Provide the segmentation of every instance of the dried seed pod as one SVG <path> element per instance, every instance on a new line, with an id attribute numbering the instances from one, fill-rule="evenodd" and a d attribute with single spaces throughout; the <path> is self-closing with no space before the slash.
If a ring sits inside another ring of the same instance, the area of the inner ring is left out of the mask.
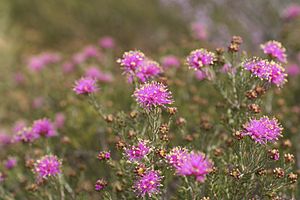
<path id="1" fill-rule="evenodd" d="M 273 175 L 274 174 L 276 178 L 283 178 L 285 174 L 285 173 L 284 169 L 277 167 L 279 168 L 275 168 L 273 171 Z"/>
<path id="2" fill-rule="evenodd" d="M 270 149 L 272 150 L 268 150 L 269 158 L 273 160 L 279 160 L 279 155 L 280 157 L 279 152 L 279 150 L 277 149 Z"/>
<path id="3" fill-rule="evenodd" d="M 255 104 L 250 104 L 249 106 L 248 104 L 248 109 L 254 113 L 260 113 L 261 111 L 261 109 L 259 105 Z"/>
<path id="4" fill-rule="evenodd" d="M 289 180 L 291 184 L 296 183 L 298 178 L 298 175 L 294 173 L 289 173 L 287 177 L 288 177 L 288 181 Z"/>
<path id="5" fill-rule="evenodd" d="M 284 153 L 284 158 L 286 163 L 294 163 L 295 161 L 294 155 L 289 153 L 285 154 Z"/>

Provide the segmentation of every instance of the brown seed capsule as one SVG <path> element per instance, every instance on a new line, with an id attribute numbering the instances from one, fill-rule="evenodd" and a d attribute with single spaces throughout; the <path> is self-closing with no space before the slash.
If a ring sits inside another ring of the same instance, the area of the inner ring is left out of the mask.
<path id="1" fill-rule="evenodd" d="M 170 115 L 175 115 L 177 112 L 177 108 L 175 107 L 169 107 L 168 106 L 167 111 Z"/>
<path id="2" fill-rule="evenodd" d="M 105 117 L 105 121 L 109 123 L 113 122 L 114 119 L 112 114 L 107 115 Z"/>
<path id="3" fill-rule="evenodd" d="M 284 158 L 286 163 L 294 163 L 295 161 L 294 155 L 289 153 L 285 154 L 284 153 Z"/>
<path id="4" fill-rule="evenodd" d="M 294 173 L 289 173 L 288 176 L 288 180 L 289 180 L 291 184 L 296 183 L 298 178 L 298 175 Z"/>
<path id="5" fill-rule="evenodd" d="M 270 149 L 269 151 L 268 149 L 269 158 L 273 160 L 278 160 L 279 158 L 279 150 L 277 149 Z"/>
<path id="6" fill-rule="evenodd" d="M 165 149 L 160 149 L 156 151 L 158 152 L 157 153 L 161 158 L 165 158 L 167 153 Z"/>
<path id="7" fill-rule="evenodd" d="M 242 133 L 239 131 L 235 131 L 233 134 L 233 135 L 237 140 L 241 140 L 243 137 Z"/>
<path id="8" fill-rule="evenodd" d="M 186 120 L 182 117 L 180 117 L 176 120 L 176 124 L 180 126 L 182 126 L 186 124 Z"/>
<path id="9" fill-rule="evenodd" d="M 124 141 L 120 140 L 118 142 L 117 140 L 116 147 L 116 148 L 120 150 L 125 148 L 126 147 L 126 143 Z"/>
<path id="10" fill-rule="evenodd" d="M 159 132 L 162 134 L 167 134 L 169 132 L 169 128 L 168 124 L 162 124 L 159 128 Z"/>
<path id="11" fill-rule="evenodd" d="M 136 111 L 131 111 L 129 115 L 132 119 L 136 118 L 138 114 Z"/>
<path id="12" fill-rule="evenodd" d="M 234 177 L 236 179 L 240 179 L 241 177 L 241 173 L 238 168 L 235 168 L 231 170 L 229 174 L 230 174 L 230 176 Z"/>
<path id="13" fill-rule="evenodd" d="M 254 89 L 258 96 L 259 96 L 263 95 L 266 91 L 266 89 L 260 86 L 256 86 L 255 89 Z"/>
<path id="14" fill-rule="evenodd" d="M 246 92 L 246 97 L 249 99 L 256 99 L 258 96 L 257 92 L 255 90 L 251 90 L 251 91 Z"/>
<path id="15" fill-rule="evenodd" d="M 118 171 L 117 170 L 116 175 L 120 177 L 124 175 L 122 171 Z"/>
<path id="16" fill-rule="evenodd" d="M 210 200 L 210 197 L 203 197 L 199 200 Z"/>
<path id="17" fill-rule="evenodd" d="M 243 43 L 243 41 L 242 37 L 238 36 L 233 36 L 232 39 L 231 43 L 232 41 L 232 43 L 241 44 Z"/>
<path id="18" fill-rule="evenodd" d="M 189 135 L 184 136 L 184 140 L 189 141 L 187 142 L 191 142 L 195 139 L 194 138 L 191 134 L 187 134 Z"/>
<path id="19" fill-rule="evenodd" d="M 129 130 L 127 136 L 128 134 L 128 138 L 134 138 L 132 137 L 136 136 L 136 132 L 133 130 Z"/>
<path id="20" fill-rule="evenodd" d="M 285 173 L 284 169 L 280 168 L 276 168 L 273 170 L 273 174 L 274 174 L 276 178 L 283 178 L 285 174 Z"/>
<path id="21" fill-rule="evenodd" d="M 288 139 L 287 139 L 283 141 L 282 144 L 283 148 L 291 148 L 292 146 L 292 142 Z"/>
<path id="22" fill-rule="evenodd" d="M 33 159 L 30 159 L 26 160 L 25 166 L 28 168 L 32 169 L 34 166 L 35 161 Z"/>
<path id="23" fill-rule="evenodd" d="M 225 48 L 220 47 L 222 48 L 216 48 L 216 54 L 219 55 L 223 54 L 225 50 L 223 49 Z"/>
<path id="24" fill-rule="evenodd" d="M 162 134 L 164 135 L 160 135 L 160 139 L 163 141 L 167 141 L 166 142 L 170 140 L 170 137 L 166 134 Z"/>
<path id="25" fill-rule="evenodd" d="M 135 168 L 134 172 L 138 175 L 141 176 L 143 176 L 146 170 L 146 168 L 144 164 L 140 164 L 139 166 L 135 167 Z"/>
<path id="26" fill-rule="evenodd" d="M 38 185 L 36 184 L 29 184 L 31 185 L 27 185 L 26 188 L 27 191 L 33 192 L 37 191 L 38 187 Z"/>
<path id="27" fill-rule="evenodd" d="M 61 139 L 61 143 L 64 144 L 70 144 L 71 142 L 70 138 L 66 136 L 63 136 Z"/>
<path id="28" fill-rule="evenodd" d="M 223 154 L 223 149 L 221 148 L 218 148 L 214 149 L 214 155 L 217 156 L 222 156 Z"/>
<path id="29" fill-rule="evenodd" d="M 262 168 L 258 170 L 256 174 L 260 176 L 263 176 L 267 174 L 267 170 L 263 168 Z"/>
<path id="30" fill-rule="evenodd" d="M 260 109 L 259 105 L 255 104 L 250 104 L 249 106 L 248 104 L 248 109 L 254 113 L 260 113 L 261 111 L 261 107 Z"/>

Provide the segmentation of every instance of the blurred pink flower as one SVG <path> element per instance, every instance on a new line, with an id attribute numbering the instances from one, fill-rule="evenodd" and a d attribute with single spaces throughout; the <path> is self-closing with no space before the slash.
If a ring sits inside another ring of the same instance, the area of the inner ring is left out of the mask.
<path id="1" fill-rule="evenodd" d="M 23 73 L 19 72 L 16 72 L 14 75 L 14 80 L 16 84 L 21 85 L 25 82 L 25 78 Z"/>
<path id="2" fill-rule="evenodd" d="M 100 70 L 97 66 L 92 66 L 88 68 L 85 71 L 85 76 L 88 77 L 95 79 L 96 79 L 101 82 L 105 83 L 112 82 L 113 80 L 113 76 L 109 73 L 105 73 Z"/>
<path id="3" fill-rule="evenodd" d="M 292 64 L 288 66 L 286 70 L 288 75 L 291 76 L 298 76 L 300 73 L 300 67 L 296 64 Z"/>
<path id="4" fill-rule="evenodd" d="M 34 98 L 32 102 L 32 106 L 34 109 L 38 109 L 42 107 L 43 106 L 45 102 L 44 97 L 41 96 L 39 97 Z"/>
<path id="5" fill-rule="evenodd" d="M 101 47 L 105 49 L 113 49 L 115 46 L 115 42 L 113 38 L 109 36 L 105 36 L 105 37 L 100 38 L 98 42 Z"/>
<path id="6" fill-rule="evenodd" d="M 64 73 L 70 73 L 74 71 L 75 67 L 75 65 L 71 62 L 66 62 L 62 64 L 62 68 Z"/>
<path id="7" fill-rule="evenodd" d="M 46 52 L 41 54 L 33 56 L 28 60 L 28 67 L 31 71 L 36 72 L 38 72 L 45 68 L 47 65 L 56 63 L 60 61 L 61 60 L 61 56 L 59 54 L 55 53 L 52 53 Z"/>
<path id="8" fill-rule="evenodd" d="M 55 116 L 54 123 L 55 128 L 60 129 L 61 127 L 62 129 L 65 123 L 65 116 L 64 114 L 60 112 L 59 114 L 58 112 Z"/>
<path id="9" fill-rule="evenodd" d="M 194 38 L 198 39 L 199 40 L 203 40 L 207 39 L 208 36 L 207 29 L 206 25 L 200 22 L 196 22 L 192 23 L 191 27 Z"/>
<path id="10" fill-rule="evenodd" d="M 300 5 L 298 4 L 290 4 L 290 5 L 286 7 L 283 11 L 282 16 L 284 19 L 291 20 L 299 16 L 300 16 Z"/>
<path id="11" fill-rule="evenodd" d="M 168 55 L 163 57 L 162 56 L 161 63 L 162 61 L 162 66 L 165 68 L 178 68 L 180 65 L 180 61 L 176 56 L 172 55 Z"/>

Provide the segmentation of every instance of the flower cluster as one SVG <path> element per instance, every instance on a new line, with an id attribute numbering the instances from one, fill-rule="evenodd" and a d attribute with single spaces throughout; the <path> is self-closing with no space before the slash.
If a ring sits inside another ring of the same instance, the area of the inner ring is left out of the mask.
<path id="1" fill-rule="evenodd" d="M 158 76 L 161 72 L 162 74 L 162 69 L 158 63 L 146 57 L 145 56 L 142 52 L 138 51 L 130 51 L 124 53 L 122 58 L 117 60 L 117 61 L 123 68 L 126 75 L 127 73 L 129 82 L 132 82 L 133 79 L 136 78 L 141 82 L 143 83 L 154 77 Z"/>
<path id="2" fill-rule="evenodd" d="M 160 83 L 156 82 L 152 82 L 150 83 L 146 83 L 136 89 L 133 95 L 136 99 L 136 100 L 143 108 L 150 109 L 154 107 L 161 106 L 165 106 L 169 104 L 174 103 L 173 102 L 170 90 L 169 92 L 166 86 Z"/>
<path id="3" fill-rule="evenodd" d="M 159 193 L 159 187 L 161 186 L 161 182 L 162 178 L 159 173 L 160 172 L 152 170 L 143 174 L 143 175 L 140 179 L 136 181 L 135 186 L 136 191 L 138 194 L 138 195 L 143 197 L 147 195 L 150 197 L 155 194 Z"/>
<path id="4" fill-rule="evenodd" d="M 203 153 L 199 152 L 195 152 L 193 151 L 189 153 L 188 152 L 177 149 L 170 155 L 169 156 L 169 163 L 173 165 L 175 168 L 178 175 L 185 176 L 191 176 L 195 177 L 197 181 L 203 182 L 205 179 L 207 174 L 208 174 L 212 171 L 213 167 L 213 166 L 212 162 L 208 159 L 206 157 Z M 170 157 L 172 158 L 170 161 Z"/>
<path id="5" fill-rule="evenodd" d="M 261 79 L 267 80 L 267 81 L 276 85 L 277 86 L 282 86 L 286 81 L 287 74 L 285 73 L 285 69 L 279 64 L 273 61 L 263 60 L 258 59 L 254 58 L 243 63 L 243 67 L 250 72 Z"/>
<path id="6" fill-rule="evenodd" d="M 36 72 L 40 71 L 46 67 L 47 65 L 52 64 L 59 62 L 61 58 L 60 55 L 59 55 L 55 53 L 51 53 L 45 52 L 47 53 L 42 53 L 42 54 L 31 57 L 28 62 L 28 68 L 32 71 Z"/>
<path id="7" fill-rule="evenodd" d="M 192 51 L 188 57 L 187 58 L 187 65 L 191 68 L 198 70 L 206 66 L 209 66 L 213 64 L 215 59 L 215 54 L 204 49 L 198 49 L 193 51 Z"/>
<path id="8" fill-rule="evenodd" d="M 244 125 L 244 129 L 242 132 L 242 136 L 249 136 L 256 142 L 262 144 L 264 144 L 268 142 L 273 142 L 279 139 L 282 135 L 282 128 L 278 122 L 277 119 L 273 118 L 274 119 L 269 119 L 269 118 L 265 116 L 261 118 L 257 120 L 258 119 L 253 119 Z"/>
<path id="9" fill-rule="evenodd" d="M 98 89 L 96 85 L 96 80 L 92 78 L 88 77 L 82 77 L 82 78 L 76 81 L 75 80 L 75 85 L 73 89 L 74 92 L 79 95 L 84 94 L 88 94 L 96 92 Z"/>
<path id="10" fill-rule="evenodd" d="M 33 128 L 25 127 L 24 128 L 17 132 L 17 133 L 14 137 L 14 141 L 18 142 L 21 141 L 25 143 L 27 143 L 32 142 L 40 137 L 40 135 L 36 133 L 36 132 L 31 129 Z"/>
<path id="11" fill-rule="evenodd" d="M 180 167 L 180 164 L 183 163 L 184 160 L 188 153 L 187 150 L 179 147 L 177 147 L 173 148 L 166 156 L 166 159 L 169 164 L 175 168 Z"/>
<path id="12" fill-rule="evenodd" d="M 144 158 L 144 156 L 146 156 L 150 151 L 151 150 L 150 147 L 147 146 L 147 141 L 140 141 L 137 146 L 132 146 L 126 150 L 126 154 L 130 161 L 138 161 Z"/>
<path id="13" fill-rule="evenodd" d="M 49 119 L 43 118 L 45 119 L 40 119 L 33 122 L 32 129 L 33 134 L 40 135 L 38 136 L 52 137 L 57 135 L 57 133 L 55 129 L 53 124 L 52 123 Z M 28 132 L 27 134 L 29 134 Z M 34 137 L 33 135 L 32 137 Z"/>
<path id="14" fill-rule="evenodd" d="M 264 44 L 261 45 L 261 47 L 264 53 L 276 59 L 280 62 L 285 63 L 287 62 L 287 56 L 285 52 L 286 50 L 282 45 L 280 42 L 274 41 L 269 41 Z"/>
<path id="15" fill-rule="evenodd" d="M 52 155 L 47 155 L 45 156 L 44 156 L 38 160 L 36 162 L 34 166 L 34 172 L 37 174 L 38 178 L 46 178 L 50 177 L 55 176 L 61 173 L 61 162 L 56 156 Z"/>

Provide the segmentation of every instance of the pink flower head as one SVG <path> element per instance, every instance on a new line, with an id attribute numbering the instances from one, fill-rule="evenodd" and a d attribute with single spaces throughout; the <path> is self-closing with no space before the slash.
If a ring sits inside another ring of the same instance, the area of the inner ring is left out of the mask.
<path id="1" fill-rule="evenodd" d="M 52 155 L 46 155 L 36 161 L 34 168 L 34 171 L 37 175 L 39 180 L 40 178 L 45 179 L 49 177 L 55 176 L 61 173 L 61 162 L 56 156 Z"/>
<path id="2" fill-rule="evenodd" d="M 102 55 L 98 48 L 92 45 L 88 45 L 90 46 L 86 46 L 83 50 L 82 52 L 85 58 L 85 59 L 92 58 L 101 58 Z"/>
<path id="3" fill-rule="evenodd" d="M 159 187 L 161 186 L 161 182 L 162 178 L 159 173 L 160 172 L 152 170 L 147 172 L 144 175 L 137 180 L 134 187 L 138 195 L 143 197 L 147 195 L 150 197 L 154 194 L 158 194 L 159 192 Z"/>
<path id="4" fill-rule="evenodd" d="M 12 140 L 12 139 L 11 135 L 7 134 L 5 131 L 1 130 L 0 131 L 0 147 L 6 145 L 11 144 Z"/>
<path id="5" fill-rule="evenodd" d="M 95 190 L 98 191 L 100 191 L 104 189 L 107 185 L 108 184 L 106 180 L 102 179 L 98 179 L 96 182 L 95 186 Z"/>
<path id="6" fill-rule="evenodd" d="M 125 73 L 129 73 L 130 74 L 134 73 L 140 64 L 145 58 L 145 55 L 140 51 L 128 51 L 130 52 L 125 52 L 122 57 L 116 61 L 124 68 Z"/>
<path id="7" fill-rule="evenodd" d="M 278 138 L 282 136 L 282 128 L 281 126 L 275 118 L 271 119 L 269 119 L 269 118 L 265 116 L 261 118 L 257 120 L 258 119 L 253 119 L 244 125 L 244 129 L 242 133 L 243 136 L 249 136 L 256 142 L 262 144 L 264 144 L 268 142 L 273 142 L 277 140 L 278 140 Z"/>
<path id="8" fill-rule="evenodd" d="M 136 75 L 140 81 L 144 83 L 145 82 L 151 78 L 152 78 L 159 75 L 161 72 L 162 74 L 162 70 L 161 68 L 157 62 L 150 60 L 146 59 L 142 61 L 138 67 L 136 73 Z"/>
<path id="9" fill-rule="evenodd" d="M 211 65 L 214 63 L 215 55 L 215 54 L 204 49 L 198 49 L 193 51 L 192 51 L 188 57 L 187 58 L 187 63 L 189 67 L 194 69 L 197 70 L 201 69 L 202 67 Z"/>
<path id="10" fill-rule="evenodd" d="M 65 115 L 62 113 L 57 113 L 55 116 L 54 124 L 55 128 L 59 128 L 57 129 L 62 128 L 63 128 L 65 121 Z"/>
<path id="11" fill-rule="evenodd" d="M 249 71 L 253 74 L 261 79 L 264 79 L 271 83 L 272 83 L 279 87 L 280 86 L 281 86 L 286 82 L 286 78 L 287 74 L 285 73 L 285 69 L 279 64 L 273 61 L 270 62 L 266 60 L 262 60 L 254 58 L 254 59 L 244 62 L 243 65 L 244 68 Z"/>
<path id="12" fill-rule="evenodd" d="M 261 47 L 264 53 L 272 57 L 277 59 L 279 62 L 286 63 L 287 61 L 287 56 L 285 52 L 286 50 L 282 45 L 280 42 L 274 41 L 269 41 L 264 44 L 261 45 Z"/>
<path id="13" fill-rule="evenodd" d="M 154 107 L 161 106 L 165 106 L 173 103 L 171 92 L 169 91 L 168 90 L 166 86 L 160 83 L 156 82 L 152 82 L 150 83 L 146 83 L 139 87 L 141 88 L 136 88 L 136 89 L 133 95 L 136 99 L 136 100 L 143 108 L 150 109 Z"/>
<path id="14" fill-rule="evenodd" d="M 147 141 L 140 141 L 137 146 L 132 146 L 128 149 L 126 149 L 126 154 L 130 161 L 139 161 L 145 157 L 150 151 L 150 149 L 147 145 Z"/>
<path id="15" fill-rule="evenodd" d="M 109 36 L 106 36 L 99 39 L 99 44 L 102 48 L 107 49 L 113 49 L 115 46 L 115 42 L 113 38 Z"/>
<path id="16" fill-rule="evenodd" d="M 14 75 L 14 77 L 13 77 L 16 84 L 21 85 L 25 82 L 25 78 L 24 74 L 20 72 L 16 72 Z"/>
<path id="17" fill-rule="evenodd" d="M 282 16 L 284 19 L 291 20 L 299 16 L 300 16 L 300 5 L 296 4 L 291 4 L 286 8 L 285 8 L 282 14 Z"/>
<path id="18" fill-rule="evenodd" d="M 28 62 L 28 67 L 31 71 L 36 72 L 40 71 L 46 67 L 47 65 L 56 63 L 60 61 L 61 59 L 60 55 L 55 53 L 49 53 L 45 52 L 47 53 L 42 53 L 42 54 L 31 57 Z"/>
<path id="19" fill-rule="evenodd" d="M 176 56 L 172 55 L 168 55 L 166 56 L 165 56 L 161 59 L 162 65 L 165 68 L 178 68 L 180 66 L 180 62 L 178 58 Z"/>
<path id="20" fill-rule="evenodd" d="M 39 135 L 39 136 L 52 137 L 57 135 L 57 133 L 54 127 L 54 126 L 50 120 L 46 118 L 42 119 L 36 120 L 33 122 L 32 129 L 33 133 Z"/>
<path id="21" fill-rule="evenodd" d="M 291 76 L 298 76 L 300 73 L 300 67 L 296 64 L 292 64 L 288 66 L 286 70 L 288 75 Z"/>
<path id="22" fill-rule="evenodd" d="M 195 177 L 197 181 L 203 182 L 205 179 L 207 174 L 209 174 L 212 170 L 213 166 L 212 162 L 208 159 L 207 159 L 203 153 L 199 152 L 190 152 L 182 159 L 180 161 L 176 167 L 176 171 L 179 175 L 184 176 L 193 176 Z"/>
<path id="23" fill-rule="evenodd" d="M 191 27 L 193 34 L 194 38 L 199 40 L 203 40 L 207 39 L 207 28 L 205 24 L 198 22 L 194 22 L 196 23 L 192 23 Z"/>
<path id="24" fill-rule="evenodd" d="M 175 168 L 179 167 L 180 165 L 183 161 L 187 155 L 188 154 L 187 150 L 179 147 L 176 147 L 172 149 L 166 156 L 166 158 L 167 162 Z"/>
<path id="25" fill-rule="evenodd" d="M 23 129 L 17 132 L 13 139 L 16 142 L 21 142 L 19 141 L 26 143 L 30 143 L 39 138 L 40 136 L 40 135 L 32 130 L 32 128 L 26 127 L 23 128 Z"/>
<path id="26" fill-rule="evenodd" d="M 26 121 L 22 120 L 19 120 L 15 122 L 12 128 L 12 132 L 16 133 L 17 132 L 21 130 L 26 127 L 27 124 Z"/>
<path id="27" fill-rule="evenodd" d="M 100 69 L 97 68 L 99 67 L 94 66 L 90 66 L 92 67 L 87 68 L 85 72 L 85 76 L 88 77 L 98 80 L 104 83 L 112 82 L 113 80 L 113 79 L 112 75 L 107 73 L 103 73 Z"/>
<path id="28" fill-rule="evenodd" d="M 76 81 L 75 80 L 75 85 L 73 89 L 74 92 L 79 95 L 82 94 L 88 94 L 96 92 L 98 89 L 96 85 L 96 80 L 92 78 L 88 77 L 82 77 L 82 78 Z"/>
<path id="29" fill-rule="evenodd" d="M 195 70 L 195 75 L 196 79 L 200 81 L 206 79 L 207 78 L 207 74 L 203 71 L 201 70 L 197 70 L 196 72 Z"/>
<path id="30" fill-rule="evenodd" d="M 8 158 L 5 162 L 5 166 L 7 169 L 11 169 L 15 167 L 17 164 L 17 158 L 15 157 L 8 157 Z"/>
<path id="31" fill-rule="evenodd" d="M 98 154 L 97 158 L 101 161 L 104 160 L 108 160 L 112 157 L 111 156 L 110 152 L 106 151 L 100 151 Z"/>
<path id="32" fill-rule="evenodd" d="M 66 62 L 62 64 L 62 68 L 63 72 L 67 74 L 73 72 L 75 68 L 75 65 L 71 62 Z"/>
<path id="33" fill-rule="evenodd" d="M 35 98 L 34 98 L 32 102 L 32 106 L 34 109 L 38 109 L 42 107 L 45 103 L 45 101 L 44 97 L 40 96 Z"/>

